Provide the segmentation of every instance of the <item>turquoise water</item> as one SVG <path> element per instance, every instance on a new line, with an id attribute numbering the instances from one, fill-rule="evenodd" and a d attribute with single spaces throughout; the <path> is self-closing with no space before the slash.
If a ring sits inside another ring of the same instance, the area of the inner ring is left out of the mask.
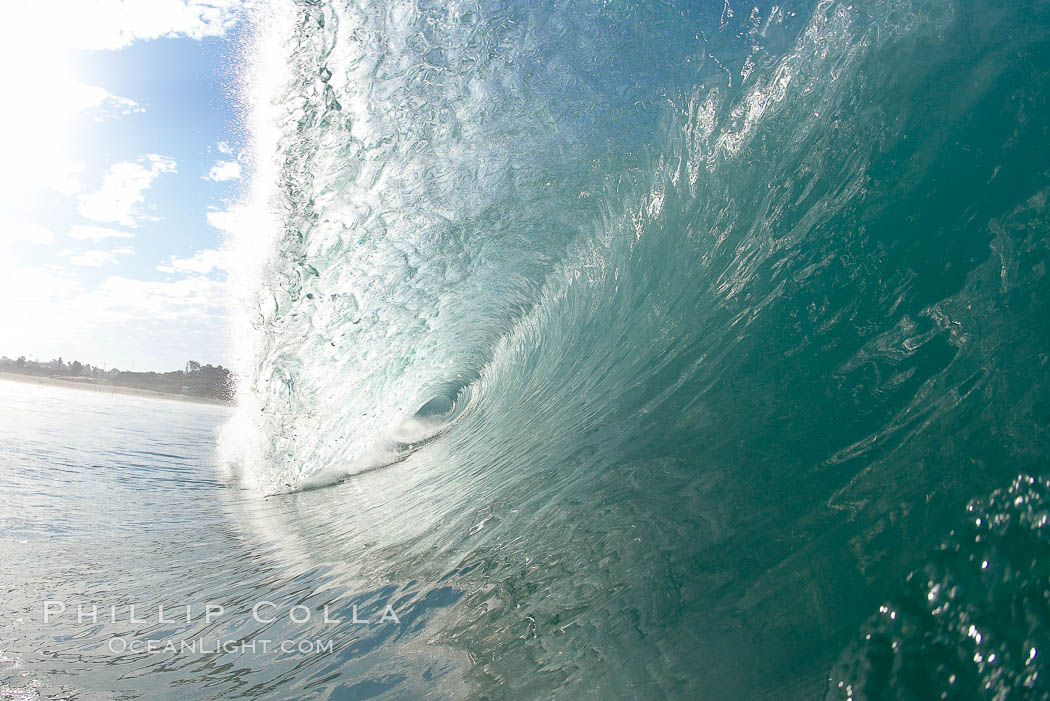
<path id="1" fill-rule="evenodd" d="M 4 621 L 5 655 L 54 693 L 184 698 L 1048 699 L 1050 366 L 1050 149 L 1050 4 L 875 0 L 863 3 L 409 2 L 275 2 L 259 14 L 244 95 L 258 162 L 245 207 L 255 218 L 232 239 L 241 403 L 232 411 L 3 385 L 2 458 L 5 602 L 24 622 Z M 69 597 L 106 604 L 195 605 L 200 615 L 184 625 L 40 622 L 43 600 Z M 112 654 L 107 642 L 124 633 L 141 637 L 334 641 L 331 651 Z M 260 600 L 276 604 L 283 617 L 261 624 L 250 615 Z M 207 601 L 225 604 L 225 619 L 204 622 Z M 315 616 L 299 625 L 284 614 L 303 603 Z M 400 620 L 375 622 L 389 603 Z M 373 623 L 352 623 L 353 605 Z M 319 618 L 327 603 L 338 623 Z"/>

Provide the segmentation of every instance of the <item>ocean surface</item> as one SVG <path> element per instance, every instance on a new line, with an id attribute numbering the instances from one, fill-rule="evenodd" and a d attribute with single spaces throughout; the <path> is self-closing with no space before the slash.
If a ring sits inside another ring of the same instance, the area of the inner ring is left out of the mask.
<path id="1" fill-rule="evenodd" d="M 229 250 L 240 403 L 232 410 L 0 383 L 0 497 L 3 688 L 52 698 L 493 699 L 1050 699 L 1050 3 L 1042 1 L 698 2 L 307 1 L 264 4 L 242 53 L 240 103 L 256 161 Z M 237 642 L 217 650 L 112 651 L 113 640 Z M 116 620 L 77 621 L 76 603 L 118 608 Z M 188 605 L 190 621 L 161 623 L 156 611 Z M 310 644 L 288 651 L 244 648 L 261 640 Z M 148 623 L 131 622 L 127 606 L 148 611 Z"/>

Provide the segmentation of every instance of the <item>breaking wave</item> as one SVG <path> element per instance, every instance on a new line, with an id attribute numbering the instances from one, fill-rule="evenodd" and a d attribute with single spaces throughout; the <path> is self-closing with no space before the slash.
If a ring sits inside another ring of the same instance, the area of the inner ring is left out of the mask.
<path id="1" fill-rule="evenodd" d="M 524 660 L 543 669 L 528 692 L 649 688 L 675 698 L 756 698 L 766 693 L 819 696 L 833 663 L 896 584 L 922 564 L 968 502 L 1047 462 L 1048 442 L 1050 111 L 1050 4 L 904 0 L 757 3 L 305 1 L 260 10 L 246 94 L 257 165 L 240 232 L 233 239 L 241 404 L 222 440 L 227 462 L 265 493 L 291 492 L 394 471 L 384 479 L 414 485 L 383 517 L 419 526 L 390 528 L 372 552 L 384 572 L 446 571 L 479 557 L 488 578 L 547 634 L 538 636 L 508 608 L 462 625 L 534 633 L 512 644 L 495 632 L 481 688 Z M 860 669 L 840 661 L 838 682 Z"/>

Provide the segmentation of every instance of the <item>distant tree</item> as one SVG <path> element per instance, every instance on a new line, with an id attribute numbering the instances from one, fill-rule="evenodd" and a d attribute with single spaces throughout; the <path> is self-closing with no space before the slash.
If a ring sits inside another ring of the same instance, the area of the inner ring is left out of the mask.
<path id="1" fill-rule="evenodd" d="M 15 362 L 16 367 L 20 369 L 24 369 L 26 364 L 26 360 L 25 356 L 20 356 Z"/>
<path id="2" fill-rule="evenodd" d="M 79 361 L 75 360 L 69 364 L 69 370 L 73 376 L 80 376 L 82 371 L 83 371 L 84 367 Z"/>
<path id="3" fill-rule="evenodd" d="M 189 360 L 186 365 L 186 373 L 190 373 L 199 372 L 201 369 L 201 365 L 198 361 Z"/>

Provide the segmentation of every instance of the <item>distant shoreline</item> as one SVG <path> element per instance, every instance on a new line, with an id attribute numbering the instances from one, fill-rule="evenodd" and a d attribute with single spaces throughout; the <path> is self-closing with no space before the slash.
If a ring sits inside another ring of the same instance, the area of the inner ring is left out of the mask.
<path id="1" fill-rule="evenodd" d="M 157 399 L 162 399 L 193 403 L 223 406 L 232 406 L 233 402 L 217 399 L 113 385 L 88 379 L 68 379 L 44 376 L 28 375 L 0 371 L 0 380 L 7 380 L 24 383 L 67 388 L 106 394 L 119 394 Z"/>

